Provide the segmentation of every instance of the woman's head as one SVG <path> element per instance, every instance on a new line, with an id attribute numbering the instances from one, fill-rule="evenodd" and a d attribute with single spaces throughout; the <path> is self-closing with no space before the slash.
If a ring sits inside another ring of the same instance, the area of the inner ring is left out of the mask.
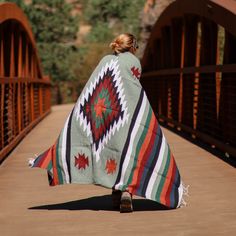
<path id="1" fill-rule="evenodd" d="M 127 33 L 123 33 L 125 34 L 121 34 L 114 39 L 110 44 L 111 49 L 117 54 L 128 51 L 134 54 L 138 48 L 137 41 L 134 35 Z"/>

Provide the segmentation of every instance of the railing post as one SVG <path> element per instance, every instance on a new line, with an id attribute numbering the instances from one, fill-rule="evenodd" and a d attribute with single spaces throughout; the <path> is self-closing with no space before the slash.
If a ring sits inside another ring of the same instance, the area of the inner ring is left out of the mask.
<path id="1" fill-rule="evenodd" d="M 191 15 L 187 15 L 186 14 L 184 24 L 185 22 L 185 30 L 184 32 L 185 36 L 184 43 L 185 41 L 184 50 L 184 67 L 191 66 L 195 66 L 196 61 L 197 29 L 198 17 Z M 194 90 L 194 74 L 183 74 L 183 91 L 182 112 L 182 122 L 186 125 L 192 128 L 193 128 L 193 106 L 194 100 L 193 102 Z"/>
<path id="2" fill-rule="evenodd" d="M 5 94 L 4 89 L 5 91 L 5 85 L 3 84 L 1 84 L 1 95 L 0 100 L 1 98 L 0 111 L 0 121 L 1 131 L 0 138 L 1 150 L 4 146 L 4 126 L 3 122 L 4 122 L 3 118 L 4 106 L 4 100 Z M 4 74 L 4 59 L 3 36 L 4 38 L 2 27 L 0 27 L 0 78 L 3 78 Z"/>
<path id="3" fill-rule="evenodd" d="M 181 46 L 182 34 L 183 26 L 182 28 L 183 23 L 182 19 L 174 18 L 171 22 L 171 52 L 170 56 L 171 62 L 171 66 L 172 68 L 176 68 L 181 67 Z M 172 105 L 172 109 L 171 114 L 173 119 L 178 120 L 179 120 L 179 110 L 178 105 L 179 107 L 180 92 L 179 87 L 180 89 L 180 75 L 174 75 L 172 76 L 171 77 L 171 84 L 170 82 L 172 99 L 171 98 Z"/>
<path id="4" fill-rule="evenodd" d="M 19 33 L 18 51 L 18 78 L 22 78 L 22 63 L 23 65 L 22 61 L 23 57 L 22 48 L 22 35 L 23 34 Z M 18 130 L 20 134 L 22 128 L 21 125 L 22 124 L 21 119 L 21 91 L 20 82 L 18 82 L 18 92 L 17 90 L 18 98 L 17 108 L 18 110 L 18 118 L 19 116 L 18 123 Z"/>
<path id="5" fill-rule="evenodd" d="M 208 74 L 201 73 L 199 81 L 199 99 L 198 106 L 197 125 L 197 129 L 202 132 L 210 135 L 215 136 L 218 131 L 217 127 L 216 102 L 216 73 L 206 73 Z M 201 23 L 201 29 L 202 33 L 201 42 L 201 48 L 200 65 L 216 65 L 217 57 L 217 25 L 213 22 L 209 21 L 205 19 Z"/>
<path id="6" fill-rule="evenodd" d="M 39 105 L 39 111 L 40 115 L 43 114 L 43 102 L 42 89 L 42 85 L 40 85 L 39 88 L 39 101 L 38 99 Z"/>
<path id="7" fill-rule="evenodd" d="M 222 135 L 222 139 L 226 144 L 231 146 L 236 147 L 236 71 L 231 73 L 222 73 L 221 89 L 220 102 L 219 123 L 220 127 L 220 131 Z M 235 36 L 227 32 L 226 31 L 225 38 L 224 60 L 224 64 L 236 63 L 236 36 Z"/>
<path id="8" fill-rule="evenodd" d="M 179 98 L 178 103 L 179 101 L 178 112 L 179 116 L 178 118 L 178 122 L 181 123 L 182 123 L 183 111 L 183 72 L 180 72 L 180 76 L 179 91 Z M 181 31 L 181 42 L 180 47 L 181 47 L 180 64 L 180 68 L 182 69 L 184 66 L 185 44 L 185 24 L 183 23 Z"/>

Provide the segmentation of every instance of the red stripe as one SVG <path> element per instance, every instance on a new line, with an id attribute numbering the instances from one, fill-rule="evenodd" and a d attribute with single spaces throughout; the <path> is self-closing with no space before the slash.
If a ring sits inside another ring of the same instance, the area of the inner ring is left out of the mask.
<path id="1" fill-rule="evenodd" d="M 45 159 L 47 156 L 51 148 L 49 148 L 45 153 L 43 156 L 41 156 L 36 166 L 36 167 L 43 168 L 42 166 L 45 160 Z"/>
<path id="2" fill-rule="evenodd" d="M 51 160 L 51 155 L 48 151 L 47 154 L 44 159 L 43 163 L 41 164 L 41 168 L 47 169 L 48 166 Z"/>

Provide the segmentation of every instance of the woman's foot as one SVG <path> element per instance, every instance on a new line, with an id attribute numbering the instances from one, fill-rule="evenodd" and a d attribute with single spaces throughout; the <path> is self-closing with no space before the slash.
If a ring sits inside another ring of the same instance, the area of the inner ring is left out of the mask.
<path id="1" fill-rule="evenodd" d="M 122 192 L 119 190 L 112 190 L 112 201 L 113 209 L 114 209 L 118 210 L 120 207 L 121 196 Z"/>
<path id="2" fill-rule="evenodd" d="M 131 212 L 133 211 L 132 200 L 132 195 L 127 191 L 126 191 L 122 192 L 122 193 L 120 201 L 120 212 L 122 213 Z"/>

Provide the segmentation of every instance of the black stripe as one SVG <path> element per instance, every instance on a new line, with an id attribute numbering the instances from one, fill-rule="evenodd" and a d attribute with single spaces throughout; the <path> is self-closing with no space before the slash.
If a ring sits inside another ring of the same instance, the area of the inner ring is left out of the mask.
<path id="1" fill-rule="evenodd" d="M 52 186 L 53 180 L 53 179 L 49 171 L 47 171 L 48 179 L 49 185 Z"/>
<path id="2" fill-rule="evenodd" d="M 143 99 L 144 95 L 144 91 L 142 88 L 141 91 L 139 99 L 132 118 L 130 126 L 128 133 L 128 135 L 125 143 L 124 148 L 122 152 L 119 168 L 119 170 L 115 183 L 115 185 L 119 183 L 120 181 L 121 176 L 122 168 L 127 151 L 129 146 L 131 134 L 137 118 Z M 114 186 L 113 187 L 114 189 Z"/>
<path id="3" fill-rule="evenodd" d="M 175 201 L 174 208 L 176 208 L 178 204 L 179 200 L 179 194 L 178 189 L 180 185 L 180 176 L 179 171 L 177 165 L 176 167 L 177 175 L 177 179 L 176 183 L 173 184 L 175 184 L 174 197 Z"/>
<path id="4" fill-rule="evenodd" d="M 153 172 L 157 161 L 159 156 L 161 144 L 162 142 L 162 137 L 163 137 L 161 129 L 159 125 L 158 123 L 159 128 L 158 126 L 160 134 L 156 134 L 160 136 L 158 142 L 157 147 L 157 151 L 155 156 L 152 162 L 150 168 L 149 166 L 149 170 L 145 179 L 144 182 L 141 194 L 143 195 L 141 196 L 145 196 L 145 195 L 149 181 Z"/>
<path id="5" fill-rule="evenodd" d="M 71 155 L 71 124 L 74 108 L 73 109 L 70 115 L 67 128 L 66 146 L 66 160 L 67 166 L 69 177 L 69 181 L 71 184 L 71 169 L 70 165 Z"/>

